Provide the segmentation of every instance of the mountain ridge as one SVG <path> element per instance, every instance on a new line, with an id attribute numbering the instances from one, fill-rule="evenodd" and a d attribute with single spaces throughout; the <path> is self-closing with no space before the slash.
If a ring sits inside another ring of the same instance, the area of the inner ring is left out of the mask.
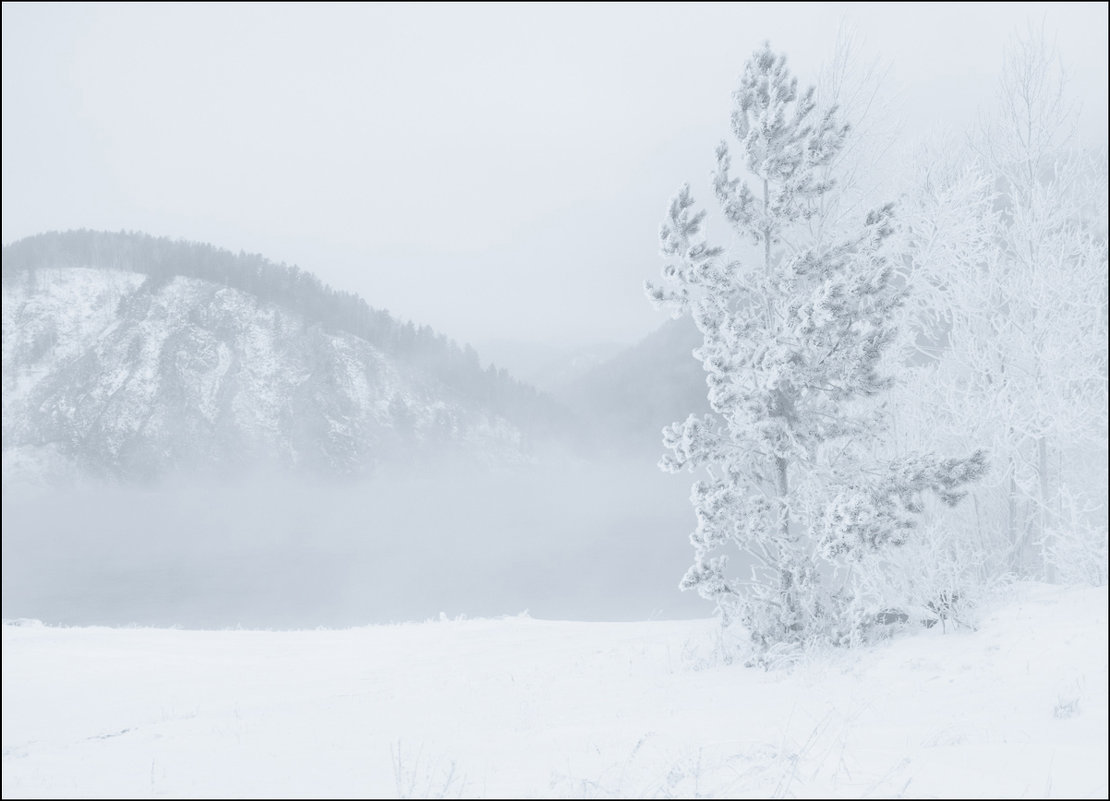
<path id="1" fill-rule="evenodd" d="M 177 276 L 193 277 L 236 289 L 282 306 L 332 330 L 350 333 L 391 354 L 399 355 L 439 374 L 447 382 L 496 407 L 521 407 L 534 416 L 556 412 L 549 398 L 492 364 L 483 369 L 477 352 L 470 345 L 461 345 L 428 326 L 401 320 L 382 309 L 372 307 L 358 294 L 333 288 L 308 271 L 252 253 L 236 253 L 210 244 L 125 231 L 114 232 L 79 229 L 43 233 L 18 240 L 3 247 L 3 273 L 5 285 L 18 274 L 43 268 L 75 266 L 113 269 L 145 275 L 153 288 Z"/>
<path id="2" fill-rule="evenodd" d="M 353 476 L 443 450 L 495 461 L 525 459 L 536 442 L 565 427 L 565 415 L 555 402 L 493 367 L 481 370 L 475 351 L 370 307 L 358 296 L 333 290 L 301 270 L 208 246 L 132 234 L 80 231 L 31 237 L 3 248 L 3 442 L 5 483 L 25 475 L 90 474 L 128 480 L 153 478 L 175 470 L 256 464 Z"/>

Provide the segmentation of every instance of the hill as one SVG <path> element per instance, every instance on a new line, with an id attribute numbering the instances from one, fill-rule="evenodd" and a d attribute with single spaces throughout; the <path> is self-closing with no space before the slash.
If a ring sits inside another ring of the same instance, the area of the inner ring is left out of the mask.
<path id="1" fill-rule="evenodd" d="M 536 442 L 564 430 L 568 416 L 553 401 L 494 367 L 482 368 L 476 352 L 426 328 L 397 320 L 352 294 L 336 291 L 301 269 L 204 245 L 126 233 L 73 231 L 40 235 L 11 244 L 3 249 L 3 441 L 5 482 L 25 476 L 78 474 L 140 480 L 183 470 L 233 470 L 249 465 L 347 475 L 371 472 L 378 466 L 446 450 L 495 461 L 521 459 Z"/>
<path id="2" fill-rule="evenodd" d="M 701 336 L 689 318 L 668 322 L 633 346 L 622 351 L 561 387 L 555 396 L 580 416 L 590 428 L 595 441 L 607 443 L 610 448 L 649 458 L 662 450 L 660 431 L 666 425 L 709 410 L 704 370 L 691 352 L 702 343 Z"/>

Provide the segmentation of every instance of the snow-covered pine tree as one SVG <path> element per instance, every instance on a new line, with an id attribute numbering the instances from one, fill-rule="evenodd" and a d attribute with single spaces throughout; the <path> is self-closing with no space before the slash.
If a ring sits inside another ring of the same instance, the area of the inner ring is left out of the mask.
<path id="1" fill-rule="evenodd" d="M 645 285 L 649 297 L 676 317 L 689 313 L 704 337 L 694 354 L 705 367 L 711 413 L 665 428 L 663 470 L 701 472 L 691 494 L 698 525 L 691 536 L 696 560 L 679 585 L 715 602 L 724 623 L 741 622 L 758 648 L 822 637 L 841 642 L 865 625 L 847 588 L 831 586 L 838 569 L 907 540 L 928 492 L 953 505 L 963 496 L 960 488 L 984 471 L 984 454 L 952 460 L 924 454 L 883 461 L 874 454 L 884 431 L 882 408 L 873 400 L 892 384 L 880 371 L 880 358 L 894 335 L 893 314 L 904 298 L 883 249 L 892 227 L 891 205 L 870 213 L 858 233 L 841 241 L 807 241 L 805 221 L 820 196 L 835 189 L 822 170 L 842 148 L 849 129 L 837 121 L 835 110 L 818 111 L 813 87 L 801 94 L 784 58 L 765 46 L 748 61 L 733 99 L 732 128 L 754 187 L 732 175 L 729 147 L 720 143 L 713 180 L 720 208 L 737 233 L 755 245 L 752 258 L 732 258 L 721 248 L 708 246 L 702 233 L 705 211 L 697 211 L 687 186 L 673 199 L 661 231 L 664 283 Z M 726 552 L 736 547 L 751 565 L 750 581 L 728 573 Z"/>

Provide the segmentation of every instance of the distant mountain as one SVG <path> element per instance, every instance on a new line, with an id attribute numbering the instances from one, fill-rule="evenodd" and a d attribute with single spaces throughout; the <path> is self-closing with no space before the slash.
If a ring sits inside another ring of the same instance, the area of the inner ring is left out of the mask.
<path id="1" fill-rule="evenodd" d="M 334 291 L 306 272 L 252 255 L 231 253 L 210 246 L 127 233 L 73 232 L 43 234 L 3 248 L 3 481 L 74 474 L 140 480 L 183 470 L 235 470 L 245 466 L 309 471 L 332 475 L 356 475 L 444 450 L 487 460 L 521 460 L 537 440 L 564 431 L 568 415 L 555 402 L 493 367 L 482 370 L 475 350 L 371 308 L 356 295 Z"/>
<path id="2" fill-rule="evenodd" d="M 613 449 L 626 450 L 636 454 L 662 452 L 661 431 L 664 426 L 686 418 L 689 414 L 709 411 L 705 378 L 701 364 L 691 354 L 703 339 L 691 320 L 684 318 L 668 322 L 638 343 L 590 370 L 554 394 L 558 398 L 593 426 L 592 439 Z"/>
<path id="3" fill-rule="evenodd" d="M 578 346 L 565 346 L 535 342 L 524 342 L 501 339 L 481 343 L 479 348 L 483 355 L 507 369 L 514 377 L 543 391 L 555 394 L 570 386 L 587 373 L 615 356 L 627 348 L 626 344 L 611 342 L 601 342 Z"/>

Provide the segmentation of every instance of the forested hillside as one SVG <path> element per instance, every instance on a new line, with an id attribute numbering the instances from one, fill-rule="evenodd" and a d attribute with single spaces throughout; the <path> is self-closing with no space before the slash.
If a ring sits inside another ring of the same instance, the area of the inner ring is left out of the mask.
<path id="1" fill-rule="evenodd" d="M 302 316 L 307 323 L 319 323 L 327 332 L 342 332 L 356 336 L 384 352 L 428 372 L 470 400 L 486 406 L 531 431 L 551 433 L 566 422 L 566 415 L 555 402 L 491 364 L 483 368 L 477 352 L 468 345 L 462 345 L 425 325 L 397 319 L 387 311 L 372 307 L 359 295 L 330 287 L 310 272 L 293 265 L 275 263 L 258 254 L 236 253 L 206 244 L 129 232 L 75 230 L 44 233 L 17 241 L 3 248 L 3 278 L 5 286 L 41 268 L 80 267 L 128 271 L 147 276 L 147 290 L 154 290 L 178 276 L 199 279 L 239 290 Z"/>

